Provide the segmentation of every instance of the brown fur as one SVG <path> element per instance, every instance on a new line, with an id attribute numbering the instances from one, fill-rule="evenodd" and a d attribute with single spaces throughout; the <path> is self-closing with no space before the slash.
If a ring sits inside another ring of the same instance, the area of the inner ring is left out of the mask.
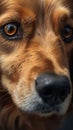
<path id="1" fill-rule="evenodd" d="M 71 83 L 73 82 L 72 75 L 72 65 L 73 47 L 73 42 L 69 44 L 64 44 L 60 36 L 59 29 L 59 28 L 64 26 L 65 22 L 70 23 L 73 27 L 73 11 L 72 13 L 73 6 L 73 1 L 71 0 L 39 0 L 32 0 L 32 2 L 29 0 L 0 0 L 0 27 L 1 27 L 7 23 L 14 21 L 20 22 L 23 32 L 23 36 L 21 39 L 17 40 L 6 40 L 6 38 L 0 34 L 0 68 L 1 72 L 0 99 L 0 130 L 23 130 L 21 129 L 30 130 L 55 130 L 58 126 L 64 119 L 68 115 L 62 116 L 57 116 L 55 115 L 51 117 L 41 117 L 37 115 L 29 114 L 21 112 L 19 108 L 17 108 L 21 106 L 24 99 L 28 94 L 32 94 L 32 90 L 34 89 L 33 82 L 39 74 L 46 72 L 54 73 L 62 75 L 66 75 L 69 79 Z M 17 102 L 15 98 L 14 92 L 19 96 L 17 97 L 19 102 Z M 17 84 L 20 83 L 21 81 L 21 85 L 17 87 Z M 23 85 L 24 83 L 25 87 Z M 70 75 L 69 73 L 70 70 Z"/>

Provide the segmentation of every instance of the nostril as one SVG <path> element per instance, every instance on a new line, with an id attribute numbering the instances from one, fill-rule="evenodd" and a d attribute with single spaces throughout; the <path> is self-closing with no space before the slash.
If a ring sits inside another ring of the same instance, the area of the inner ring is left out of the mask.
<path id="1" fill-rule="evenodd" d="M 59 88 L 57 94 L 58 92 L 58 97 L 61 98 L 61 101 L 65 101 L 64 100 L 68 95 L 70 92 L 70 85 L 68 79 L 65 84 L 62 83 Z"/>
<path id="2" fill-rule="evenodd" d="M 41 98 L 46 102 L 49 101 L 47 102 L 54 100 L 55 102 L 60 101 L 60 102 L 64 101 L 66 97 L 67 97 L 70 92 L 70 86 L 68 78 L 65 76 L 61 76 L 54 74 L 43 74 L 41 75 L 37 78 L 35 82 L 36 90 Z"/>

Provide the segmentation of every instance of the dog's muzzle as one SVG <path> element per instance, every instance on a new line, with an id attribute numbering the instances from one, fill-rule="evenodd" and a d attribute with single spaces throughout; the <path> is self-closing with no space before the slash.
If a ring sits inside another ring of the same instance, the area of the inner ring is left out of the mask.
<path id="1" fill-rule="evenodd" d="M 44 73 L 40 75 L 36 78 L 35 82 L 34 89 L 32 89 L 32 93 L 29 94 L 31 95 L 27 95 L 25 99 L 25 102 L 23 102 L 22 107 L 20 105 L 21 110 L 24 111 L 35 114 L 42 115 L 42 116 L 47 115 L 57 114 L 60 115 L 64 115 L 67 111 L 70 104 L 72 93 L 71 93 L 72 91 L 70 82 L 68 78 L 68 77 L 60 75 L 48 73 Z"/>

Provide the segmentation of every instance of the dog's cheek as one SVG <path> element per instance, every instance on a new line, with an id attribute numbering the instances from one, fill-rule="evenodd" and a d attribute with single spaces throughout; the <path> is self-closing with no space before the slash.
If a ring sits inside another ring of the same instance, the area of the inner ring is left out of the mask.
<path id="1" fill-rule="evenodd" d="M 7 90 L 11 97 L 14 103 L 16 101 L 14 100 L 18 97 L 17 88 L 16 86 L 18 85 L 14 82 L 10 82 L 12 81 L 10 80 L 4 75 L 3 74 L 1 79 L 3 87 Z"/>
<path id="2" fill-rule="evenodd" d="M 67 54 L 68 65 L 69 67 L 70 77 L 73 85 L 73 60 L 72 62 L 73 54 L 73 43 L 71 43 L 67 45 L 65 49 L 65 50 Z"/>
<path id="3" fill-rule="evenodd" d="M 13 100 L 14 104 L 17 104 L 15 105 L 21 109 L 24 108 L 24 107 L 26 103 L 25 103 L 27 99 L 27 101 L 28 103 L 30 98 L 32 95 L 33 90 L 34 92 L 34 87 L 30 87 L 25 85 L 26 83 L 25 82 L 27 81 L 24 81 L 24 78 L 21 79 L 17 82 L 12 82 L 9 78 L 4 75 L 3 74 L 1 79 L 3 87 L 7 90 L 12 99 L 12 102 Z"/>
<path id="4" fill-rule="evenodd" d="M 1 80 L 2 86 L 6 89 L 7 89 L 8 92 L 12 94 L 13 89 L 15 89 L 16 84 L 17 83 L 13 82 L 6 77 L 8 76 L 2 75 Z"/>
<path id="5" fill-rule="evenodd" d="M 70 75 L 72 83 L 73 85 L 73 63 L 72 59 L 73 55 L 73 50 L 72 48 L 69 60 L 69 65 L 70 71 Z"/>

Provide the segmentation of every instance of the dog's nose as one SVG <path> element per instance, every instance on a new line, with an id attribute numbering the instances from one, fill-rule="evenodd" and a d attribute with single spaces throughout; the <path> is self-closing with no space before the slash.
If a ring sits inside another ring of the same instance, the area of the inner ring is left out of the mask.
<path id="1" fill-rule="evenodd" d="M 38 77 L 37 78 L 35 82 L 36 86 L 35 84 L 36 90 L 37 92 L 44 102 L 52 102 L 53 104 L 53 102 L 57 104 L 58 104 L 62 103 L 69 94 L 70 92 L 70 84 L 68 78 L 65 76 L 61 76 L 54 74 L 49 74 L 46 73 L 42 74 Z"/>

